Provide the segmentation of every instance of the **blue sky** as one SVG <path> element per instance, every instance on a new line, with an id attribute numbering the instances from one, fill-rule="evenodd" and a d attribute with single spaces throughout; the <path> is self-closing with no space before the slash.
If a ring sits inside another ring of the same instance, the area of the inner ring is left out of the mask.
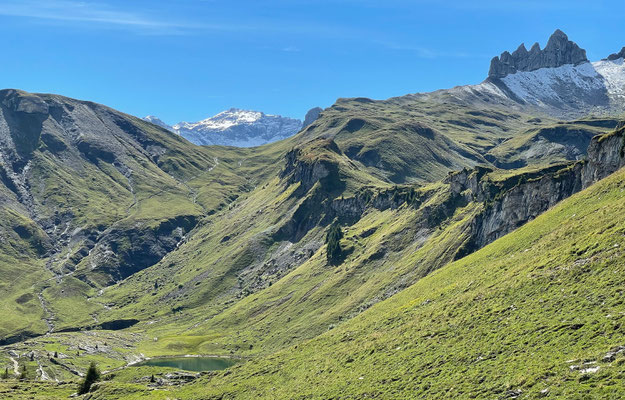
<path id="1" fill-rule="evenodd" d="M 2 37 L 2 61 L 0 65 L 0 87 L 54 93 L 99 102 L 138 116 L 153 114 L 170 123 L 199 120 L 231 107 L 252 109 L 299 118 L 312 106 L 331 106 L 338 97 L 364 96 L 378 99 L 478 82 L 485 78 L 491 58 L 505 50 L 514 50 L 522 41 L 529 45 L 537 40 L 544 47 L 548 36 L 559 27 L 586 50 L 593 61 L 625 47 L 624 1 L 490 0 L 270 0 L 264 1 L 178 0 L 174 1 L 136 0 L 0 0 L 0 30 Z"/>

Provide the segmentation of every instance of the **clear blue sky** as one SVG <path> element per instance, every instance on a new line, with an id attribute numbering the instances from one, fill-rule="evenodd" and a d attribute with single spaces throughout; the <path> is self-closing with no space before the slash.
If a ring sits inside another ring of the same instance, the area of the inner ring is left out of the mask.
<path id="1" fill-rule="evenodd" d="M 591 60 L 602 58 L 625 47 L 625 1 L 527 0 L 252 0 L 248 1 L 226 0 L 0 0 L 0 26 L 1 38 L 0 87 L 54 93 L 99 102 L 138 116 L 154 114 L 169 123 L 200 120 L 232 106 L 301 118 L 313 106 L 329 107 L 338 97 L 364 96 L 378 99 L 478 82 L 485 78 L 491 58 L 505 50 L 514 50 L 522 41 L 529 45 L 538 40 L 542 47 L 551 33 L 559 27 L 586 50 Z"/>

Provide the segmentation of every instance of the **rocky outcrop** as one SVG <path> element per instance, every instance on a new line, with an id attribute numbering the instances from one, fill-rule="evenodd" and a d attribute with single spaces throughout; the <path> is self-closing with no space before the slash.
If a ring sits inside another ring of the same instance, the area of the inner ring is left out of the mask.
<path id="1" fill-rule="evenodd" d="M 302 147 L 295 148 L 288 152 L 285 157 L 286 159 L 285 166 L 280 174 L 280 178 L 285 179 L 288 184 L 300 183 L 299 193 L 306 192 L 318 182 L 330 190 L 340 184 L 339 169 L 338 162 L 336 157 L 340 155 L 341 151 L 332 139 L 318 139 L 308 143 Z"/>
<path id="2" fill-rule="evenodd" d="M 10 150 L 15 151 L 15 155 L 23 159 L 28 157 L 38 146 L 43 123 L 48 117 L 49 108 L 43 99 L 38 96 L 25 92 L 14 90 L 5 90 L 0 93 L 0 107 L 3 116 L 6 122 L 6 129 L 9 131 L 12 142 L 9 146 Z M 2 138 L 5 140 L 9 138 Z"/>
<path id="3" fill-rule="evenodd" d="M 578 45 L 568 39 L 567 35 L 557 29 L 550 38 L 545 48 L 541 51 L 539 43 L 535 43 L 528 52 L 523 43 L 512 54 L 506 51 L 499 56 L 492 59 L 489 74 L 489 78 L 502 78 L 508 75 L 521 71 L 532 71 L 544 68 L 554 68 L 569 64 L 577 65 L 588 61 L 585 50 L 580 48 Z"/>
<path id="4" fill-rule="evenodd" d="M 158 226 L 149 226 L 139 223 L 132 227 L 122 227 L 112 228 L 102 233 L 94 246 L 87 245 L 89 249 L 84 256 L 88 255 L 92 270 L 99 273 L 100 278 L 106 277 L 106 281 L 97 283 L 107 285 L 126 278 L 133 274 L 157 263 L 167 254 L 174 250 L 186 239 L 186 235 L 195 227 L 198 221 L 196 216 L 190 215 L 163 221 Z M 89 276 L 87 272 L 82 272 L 76 276 L 81 279 L 89 282 Z"/>
<path id="5" fill-rule="evenodd" d="M 472 221 L 470 238 L 457 254 L 457 258 L 479 249 L 534 219 L 562 200 L 569 197 L 582 189 L 581 178 L 582 163 L 577 163 L 554 172 L 547 173 L 541 177 L 527 180 L 524 176 L 519 177 L 518 184 L 504 192 L 497 193 L 494 198 L 485 201 L 484 210 Z"/>
<path id="6" fill-rule="evenodd" d="M 584 188 L 604 178 L 625 165 L 625 129 L 621 123 L 620 129 L 614 132 L 609 134 L 596 137 L 592 140 L 588 148 L 588 158 L 581 172 L 581 180 Z"/>
<path id="7" fill-rule="evenodd" d="M 480 178 L 484 175 L 483 169 L 478 168 L 472 171 L 466 170 L 450 175 L 447 181 L 450 185 L 452 192 L 463 195 L 484 203 L 484 209 L 472 220 L 469 238 L 458 252 L 456 258 L 462 257 L 475 251 L 514 230 L 543 213 L 560 201 L 565 199 L 613 173 L 625 165 L 625 127 L 614 132 L 593 138 L 588 149 L 588 159 L 565 166 L 556 166 L 529 174 L 522 174 L 496 184 Z"/>
<path id="8" fill-rule="evenodd" d="M 318 119 L 320 114 L 323 110 L 323 109 L 319 107 L 315 107 L 310 110 L 306 113 L 302 128 L 303 129 L 307 127 L 313 123 Z"/>
<path id="9" fill-rule="evenodd" d="M 616 60 L 625 58 L 625 47 L 623 47 L 620 52 L 612 54 L 609 56 L 607 58 L 608 61 L 616 61 Z"/>

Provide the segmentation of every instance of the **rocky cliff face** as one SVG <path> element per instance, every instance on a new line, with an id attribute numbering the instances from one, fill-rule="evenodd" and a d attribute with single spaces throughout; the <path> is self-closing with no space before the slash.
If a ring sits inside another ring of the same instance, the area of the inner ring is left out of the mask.
<path id="1" fill-rule="evenodd" d="M 456 257 L 462 257 L 494 241 L 540 215 L 560 201 L 565 199 L 625 166 L 625 129 L 621 128 L 615 132 L 593 138 L 589 147 L 587 160 L 576 162 L 564 167 L 558 166 L 534 173 L 515 176 L 512 181 L 504 182 L 494 187 L 491 182 L 481 180 L 479 169 L 473 171 L 465 170 L 450 176 L 448 180 L 454 193 L 462 194 L 484 203 L 484 208 L 471 223 L 471 233 L 468 240 Z"/>
<path id="2" fill-rule="evenodd" d="M 428 209 L 422 228 L 431 229 L 454 214 L 455 210 L 472 202 L 483 204 L 483 208 L 471 221 L 469 238 L 455 256 L 462 257 L 494 241 L 540 215 L 556 204 L 614 172 L 625 165 L 625 146 L 624 137 L 625 127 L 612 133 L 594 137 L 589 146 L 586 160 L 551 166 L 540 170 L 521 174 L 499 181 L 493 181 L 489 175 L 493 170 L 484 166 L 452 173 L 444 182 L 449 185 L 449 194 L 445 200 Z M 365 190 L 349 198 L 334 197 L 321 190 L 312 194 L 301 204 L 291 220 L 282 229 L 282 236 L 298 240 L 317 224 L 326 225 L 336 219 L 349 224 L 360 219 L 367 209 L 374 208 L 379 210 L 394 209 L 406 203 L 417 208 L 432 194 L 426 194 L 409 187 L 390 189 L 373 193 Z M 323 183 L 331 178 L 338 181 L 338 164 L 320 155 L 319 151 L 335 153 L 340 153 L 333 141 L 319 140 L 313 151 L 297 149 L 288 154 L 285 168 L 281 176 L 290 184 L 300 182 L 300 193 L 305 193 L 318 182 Z"/>
<path id="3" fill-rule="evenodd" d="M 288 152 L 285 157 L 285 165 L 279 176 L 286 180 L 289 184 L 300 183 L 300 193 L 304 193 L 311 189 L 315 183 L 319 182 L 329 190 L 340 183 L 339 170 L 338 163 L 336 159 L 341 153 L 340 149 L 332 139 L 317 139 L 300 148 L 296 148 Z"/>
<path id="4" fill-rule="evenodd" d="M 569 64 L 576 65 L 588 61 L 585 50 L 581 49 L 578 45 L 568 39 L 567 35 L 557 29 L 550 38 L 545 48 L 541 51 L 539 43 L 535 43 L 529 52 L 522 43 L 517 50 L 512 53 L 506 52 L 502 53 L 500 57 L 496 57 L 492 59 L 489 74 L 489 78 L 502 78 L 508 75 L 521 71 L 534 71 L 543 68 L 554 68 Z"/>
<path id="5" fill-rule="evenodd" d="M 503 193 L 498 193 L 495 197 L 485 201 L 485 208 L 473 221 L 471 225 L 471 238 L 466 246 L 457 256 L 463 256 L 465 251 L 471 252 L 483 247 L 537 217 L 562 200 L 581 190 L 581 164 L 575 164 L 557 171 L 548 173 L 539 178 L 526 181 L 521 177 L 517 185 Z"/>
<path id="6" fill-rule="evenodd" d="M 612 133 L 594 138 L 589 145 L 587 162 L 585 163 L 581 172 L 581 180 L 584 188 L 606 177 L 615 171 L 625 166 L 625 130 L 622 123 L 619 129 Z"/>

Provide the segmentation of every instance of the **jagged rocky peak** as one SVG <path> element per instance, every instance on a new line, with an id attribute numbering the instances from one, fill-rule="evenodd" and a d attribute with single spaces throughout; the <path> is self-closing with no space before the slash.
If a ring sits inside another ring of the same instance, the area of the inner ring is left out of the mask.
<path id="1" fill-rule="evenodd" d="M 588 61 L 585 50 L 581 48 L 575 43 L 569 40 L 566 34 L 558 29 L 551 35 L 545 48 L 541 50 L 540 45 L 536 42 L 528 52 L 524 44 L 521 44 L 517 50 L 512 53 L 506 51 L 499 56 L 492 59 L 489 74 L 489 78 L 502 78 L 508 75 L 521 71 L 532 71 L 544 68 L 554 68 L 569 64 L 577 65 Z"/>

